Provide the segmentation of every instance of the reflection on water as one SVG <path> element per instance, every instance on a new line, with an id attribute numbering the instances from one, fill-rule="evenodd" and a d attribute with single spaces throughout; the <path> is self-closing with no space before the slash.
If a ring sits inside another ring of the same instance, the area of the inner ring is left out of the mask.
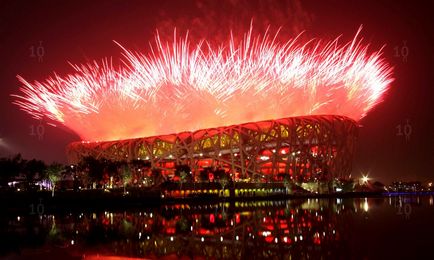
<path id="1" fill-rule="evenodd" d="M 17 257 L 50 256 L 59 251 L 67 258 L 86 259 L 116 259 L 115 256 L 135 258 L 143 257 L 150 258 L 195 258 L 258 259 L 269 258 L 274 259 L 345 258 L 363 255 L 373 256 L 361 247 L 361 243 L 369 243 L 373 239 L 369 236 L 379 237 L 375 230 L 388 233 L 377 226 L 384 217 L 386 223 L 411 224 L 413 214 L 422 212 L 428 216 L 433 217 L 433 197 L 427 197 L 399 197 L 342 199 L 338 198 L 279 201 L 256 201 L 193 205 L 182 204 L 166 205 L 152 209 L 129 210 L 124 212 L 76 212 L 64 214 L 7 216 L 1 216 L 1 238 L 8 238 L 1 246 L 0 255 Z M 365 229 L 371 229 L 373 234 L 365 234 Z M 401 228 L 391 226 L 390 230 Z M 386 256 L 392 252 L 385 252 Z"/>

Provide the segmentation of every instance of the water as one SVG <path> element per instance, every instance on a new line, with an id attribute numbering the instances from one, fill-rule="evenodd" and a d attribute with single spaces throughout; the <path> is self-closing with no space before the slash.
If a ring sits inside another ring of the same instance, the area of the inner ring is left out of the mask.
<path id="1" fill-rule="evenodd" d="M 0 235 L 1 239 L 0 256 L 6 259 L 130 259 L 138 258 L 165 259 L 221 259 L 378 259 L 390 258 L 397 259 L 433 258 L 434 208 L 432 196 L 410 197 L 401 197 L 326 199 L 305 199 L 301 200 L 216 203 L 196 205 L 164 205 L 158 208 L 129 209 L 125 211 L 45 212 L 40 208 L 26 215 L 2 214 Z"/>

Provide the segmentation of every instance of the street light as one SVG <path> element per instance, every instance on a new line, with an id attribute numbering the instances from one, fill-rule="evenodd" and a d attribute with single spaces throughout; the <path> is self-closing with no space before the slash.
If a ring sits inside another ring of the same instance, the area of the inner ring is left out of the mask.
<path id="1" fill-rule="evenodd" d="M 366 183 L 370 180 L 369 179 L 368 175 L 363 175 L 362 173 L 362 179 L 361 177 L 362 184 L 368 184 Z"/>

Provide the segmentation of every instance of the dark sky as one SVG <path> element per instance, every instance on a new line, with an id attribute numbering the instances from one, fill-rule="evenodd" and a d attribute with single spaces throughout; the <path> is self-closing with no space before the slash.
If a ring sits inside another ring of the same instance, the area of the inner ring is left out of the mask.
<path id="1" fill-rule="evenodd" d="M 358 148 L 354 159 L 353 176 L 358 177 L 362 172 L 387 183 L 393 180 L 416 180 L 426 181 L 434 179 L 434 87 L 433 44 L 434 30 L 433 1 L 421 1 L 417 5 L 411 1 L 315 1 L 250 1 L 246 0 L 218 1 L 122 1 L 106 0 L 102 1 L 0 1 L 0 59 L 2 63 L 0 74 L 0 123 L 0 157 L 21 152 L 25 158 L 37 158 L 50 162 L 55 161 L 66 162 L 64 148 L 69 142 L 79 140 L 78 136 L 64 129 L 51 127 L 43 123 L 43 135 L 40 139 L 36 134 L 40 123 L 13 105 L 10 94 L 18 93 L 19 84 L 16 78 L 17 73 L 28 80 L 43 80 L 54 72 L 63 75 L 72 71 L 67 62 L 80 63 L 105 57 L 120 58 L 120 49 L 112 41 L 117 40 L 126 47 L 147 52 L 150 38 L 158 27 L 163 34 L 170 33 L 174 25 L 182 31 L 190 29 L 193 38 L 205 37 L 211 41 L 219 41 L 231 28 L 236 33 L 245 30 L 253 17 L 255 29 L 260 33 L 269 23 L 273 29 L 283 25 L 282 38 L 306 30 L 306 36 L 331 39 L 343 34 L 343 41 L 351 40 L 360 25 L 363 25 L 362 37 L 371 43 L 374 51 L 385 44 L 384 56 L 394 68 L 394 82 L 384 101 L 374 109 L 362 120 Z M 31 55 L 32 48 L 37 48 L 41 42 L 45 51 L 41 61 Z M 399 128 L 403 130 L 407 122 L 412 129 L 408 139 L 398 134 Z M 396 51 L 402 52 L 404 46 L 409 48 L 406 62 Z"/>

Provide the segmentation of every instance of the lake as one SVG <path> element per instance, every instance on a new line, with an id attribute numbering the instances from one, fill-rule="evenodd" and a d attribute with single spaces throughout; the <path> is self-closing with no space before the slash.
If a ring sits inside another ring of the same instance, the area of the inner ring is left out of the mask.
<path id="1" fill-rule="evenodd" d="M 43 204 L 30 205 L 28 213 L 19 215 L 10 212 L 2 213 L 0 218 L 0 258 L 5 259 L 154 259 L 334 259 L 379 259 L 390 258 L 397 259 L 434 258 L 434 213 L 433 196 L 410 196 L 409 195 L 371 198 L 322 198 L 270 201 L 224 202 L 204 204 L 173 204 L 150 208 L 130 208 L 123 210 L 74 211 L 62 210 L 47 212 Z"/>

